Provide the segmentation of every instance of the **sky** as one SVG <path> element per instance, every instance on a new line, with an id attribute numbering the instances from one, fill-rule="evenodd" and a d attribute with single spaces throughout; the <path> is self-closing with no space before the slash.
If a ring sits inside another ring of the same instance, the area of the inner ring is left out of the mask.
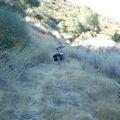
<path id="1" fill-rule="evenodd" d="M 67 1 L 77 5 L 80 6 L 87 5 L 88 6 L 93 10 L 99 14 L 101 14 L 109 17 L 116 18 L 114 19 L 120 20 L 120 6 L 119 8 L 120 4 L 120 0 L 67 0 Z"/>

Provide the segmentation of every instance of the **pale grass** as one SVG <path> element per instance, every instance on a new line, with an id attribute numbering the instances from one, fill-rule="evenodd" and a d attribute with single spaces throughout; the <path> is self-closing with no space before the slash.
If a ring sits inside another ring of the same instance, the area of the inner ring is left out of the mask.
<path id="1" fill-rule="evenodd" d="M 103 46 L 99 47 L 95 45 L 94 47 L 94 45 L 90 45 L 86 44 L 86 47 L 84 44 L 80 46 L 76 47 L 75 46 L 71 48 L 69 49 L 71 49 L 71 53 L 69 55 L 72 57 L 76 58 L 81 61 L 84 61 L 85 64 L 90 64 L 88 65 L 94 66 L 94 68 L 99 70 L 105 74 L 106 74 L 111 77 L 115 77 L 115 78 L 119 79 L 120 75 L 119 72 L 120 74 L 120 66 L 119 61 L 120 57 L 119 50 L 120 52 L 119 44 L 115 43 L 115 44 L 112 45 L 114 46 L 109 46 L 109 43 L 107 48 L 107 46 L 105 47 Z M 110 42 L 112 41 L 106 40 L 109 42 Z M 102 42 L 102 39 L 101 40 Z"/>
<path id="2" fill-rule="evenodd" d="M 1 60 L 0 78 L 6 81 L 10 88 L 11 87 L 7 94 L 2 90 L 0 93 L 0 102 L 2 103 L 0 115 L 1 119 L 15 119 L 15 114 L 17 117 L 17 119 L 23 119 L 27 120 L 31 119 L 40 120 L 82 120 L 87 119 L 92 120 L 101 119 L 106 120 L 106 117 L 100 115 L 104 115 L 104 110 L 110 120 L 111 115 L 109 114 L 114 114 L 115 118 L 119 118 L 119 107 L 118 88 L 119 84 L 114 79 L 106 77 L 104 72 L 109 72 L 110 67 L 110 63 L 114 65 L 116 70 L 120 68 L 117 67 L 118 63 L 114 61 L 113 56 L 118 61 L 119 59 L 119 55 L 116 50 L 116 48 L 113 52 L 110 48 L 110 52 L 105 49 L 100 50 L 96 51 L 91 48 L 79 47 L 72 47 L 66 44 L 65 51 L 67 57 L 65 62 L 60 66 L 53 62 L 52 56 L 55 52 L 56 46 L 57 46 L 64 42 L 55 42 L 54 38 L 49 35 L 41 35 L 43 34 L 38 35 L 38 31 L 32 30 L 31 31 L 32 40 L 33 44 L 19 53 L 20 49 L 14 50 L 10 53 L 8 52 L 11 58 L 11 62 L 5 65 L 5 59 Z M 31 63 L 37 65 L 30 67 L 28 65 L 27 69 L 23 69 L 26 64 Z M 108 105 L 118 106 L 117 108 L 101 107 L 102 106 L 106 106 Z M 15 70 L 11 70 L 9 66 L 11 63 L 15 66 Z M 25 78 L 20 77 L 24 73 Z M 37 37 L 32 35 L 37 34 Z M 15 99 L 14 96 L 18 96 Z M 12 90 L 15 91 L 13 94 Z M 15 112 L 10 112 L 14 110 Z M 17 114 L 15 111 L 18 111 Z M 40 39 L 40 35 L 42 39 Z"/>
<path id="3" fill-rule="evenodd" d="M 119 107 L 120 107 L 118 94 L 119 90 L 118 88 L 119 84 L 117 82 L 115 78 L 114 78 L 109 78 L 110 74 L 111 73 L 112 77 L 114 76 L 114 71 L 112 74 L 112 70 L 116 70 L 115 71 L 115 77 L 119 76 L 119 63 L 120 54 L 118 53 L 119 49 L 119 45 L 112 48 L 104 48 L 94 49 L 94 47 L 87 46 L 87 47 L 84 46 L 72 47 L 67 44 L 64 50 L 66 54 L 66 61 L 59 66 L 58 64 L 53 61 L 52 55 L 57 52 L 56 49 L 59 45 L 64 44 L 64 42 L 54 38 L 54 37 L 47 33 L 43 34 L 29 26 L 30 33 L 32 40 L 32 44 L 20 52 L 20 49 L 13 49 L 10 53 L 8 50 L 8 55 L 11 61 L 5 63 L 6 59 L 4 57 L 2 60 L 0 59 L 1 66 L 0 73 L 0 79 L 6 82 L 1 84 L 7 84 L 6 89 L 8 90 L 0 89 L 0 102 L 1 106 L 0 118 L 4 119 L 21 120 L 28 120 L 32 119 L 39 120 L 86 120 L 84 119 L 93 120 L 106 120 L 105 114 L 111 120 L 111 118 L 116 120 L 120 118 L 119 111 L 120 113 Z M 10 66 L 12 64 L 14 67 L 13 71 Z M 108 105 L 111 106 L 111 105 L 116 107 L 108 107 Z M 114 118 L 111 115 L 111 114 L 115 116 Z M 9 90 L 7 87 L 9 86 Z"/>
<path id="4" fill-rule="evenodd" d="M 119 106 L 118 101 L 117 93 L 118 89 L 114 83 L 111 81 L 116 81 L 113 79 L 111 79 L 104 76 L 99 72 L 97 71 L 92 67 L 87 64 L 86 65 L 84 70 L 82 66 L 84 62 L 71 58 L 69 58 L 70 62 L 66 62 L 63 66 L 59 66 L 53 62 L 47 64 L 43 62 L 40 62 L 40 64 L 34 67 L 30 68 L 26 71 L 29 82 L 24 82 L 22 83 L 18 81 L 19 77 L 15 77 L 16 75 L 20 76 L 18 75 L 20 74 L 15 71 L 9 71 L 7 66 L 3 67 L 3 72 L 5 69 L 7 74 L 6 75 L 4 71 L 3 78 L 9 81 L 9 87 L 12 83 L 12 88 L 16 91 L 13 95 L 10 91 L 6 94 L 1 93 L 2 100 L 3 102 L 3 96 L 9 96 L 11 93 L 10 99 L 8 102 L 7 106 L 9 106 L 9 110 L 5 105 L 0 114 L 1 118 L 8 119 L 12 118 L 14 120 L 14 117 L 11 116 L 10 111 L 13 109 L 18 110 L 17 118 L 19 119 L 23 119 L 29 120 L 29 118 L 39 120 L 39 119 L 44 120 L 82 120 L 86 119 L 95 120 L 101 117 L 101 114 L 105 114 L 98 111 L 98 101 L 100 106 L 103 104 L 101 101 L 105 101 L 105 104 L 114 104 Z M 12 59 L 14 60 L 21 61 L 20 64 L 23 64 L 28 59 L 22 60 L 22 56 L 16 54 L 16 57 Z M 118 108 L 113 109 L 109 108 L 108 107 L 108 111 L 112 111 L 112 113 L 115 111 L 115 116 L 119 117 L 119 113 Z M 14 94 L 18 94 L 18 104 L 14 102 L 16 102 L 13 98 Z M 33 55 L 29 59 L 39 55 L 38 53 L 43 54 L 41 53 L 36 51 L 32 51 L 36 54 Z M 21 55 L 23 54 L 25 58 L 27 53 L 26 49 Z M 72 51 L 68 49 L 68 45 L 65 50 L 70 52 Z M 11 78 L 15 82 L 10 82 Z M 100 109 L 104 111 L 106 109 L 102 108 Z M 18 105 L 17 109 L 14 105 Z M 39 47 L 41 48 L 46 50 L 46 48 Z M 53 51 L 54 52 L 54 48 L 51 48 Z M 97 115 L 94 114 L 97 112 Z M 107 111 L 108 115 L 109 117 L 109 114 Z M 103 120 L 105 120 L 103 116 Z M 29 116 L 28 118 L 26 117 Z"/>
<path id="5" fill-rule="evenodd" d="M 3 93 L 0 100 L 1 107 L 0 108 L 1 110 L 0 115 L 1 119 L 5 119 L 9 120 L 10 119 L 14 119 L 16 113 L 14 112 L 17 111 L 18 111 L 17 115 L 19 120 L 20 118 L 23 113 L 26 106 L 25 105 L 26 103 L 27 91 L 25 91 L 22 89 L 22 85 L 21 87 L 17 85 L 20 81 L 26 81 L 26 78 L 24 78 L 25 70 L 24 71 L 23 67 L 27 62 L 30 56 L 29 55 L 27 59 L 27 54 L 31 51 L 29 51 L 26 49 L 21 52 L 20 51 L 19 49 L 13 49 L 10 53 L 8 50 L 7 54 L 8 60 L 7 59 L 7 58 L 2 56 L 5 54 L 6 54 L 6 52 L 1 52 L 0 50 L 0 58 L 1 56 L 0 65 L 0 75 L 1 89 L 0 91 Z"/>
<path id="6" fill-rule="evenodd" d="M 49 34 L 45 35 L 41 33 L 39 36 L 39 32 L 30 27 L 28 27 L 30 31 L 31 40 L 32 40 L 30 44 L 25 48 L 21 51 L 21 47 L 14 48 L 5 52 L 6 51 L 0 53 L 0 83 L 1 87 L 0 92 L 0 105 L 1 103 L 0 110 L 1 110 L 0 114 L 0 118 L 4 120 L 5 119 L 9 120 L 10 119 L 14 120 L 16 115 L 18 120 L 19 119 L 27 119 L 28 115 L 31 114 L 30 116 L 37 120 L 38 119 L 40 118 L 39 114 L 41 109 L 39 107 L 39 95 L 36 94 L 42 90 L 39 87 L 37 91 L 37 85 L 41 83 L 41 84 L 45 83 L 42 81 L 37 79 L 38 81 L 36 82 L 36 77 L 39 77 L 44 78 L 44 75 L 41 74 L 33 77 L 29 77 L 29 72 L 28 70 L 32 67 L 37 64 L 46 64 L 53 62 L 53 57 L 52 59 L 53 54 L 57 52 L 55 47 L 58 47 L 59 43 L 52 41 L 57 41 Z M 2 55 L 4 55 L 8 57 L 8 59 Z"/>
<path id="7" fill-rule="evenodd" d="M 83 70 L 81 66 L 82 62 L 77 61 L 73 59 L 70 60 L 72 60 L 71 64 L 66 62 L 65 66 L 59 67 L 55 64 L 47 64 L 49 65 L 42 64 L 31 69 L 29 75 L 30 79 L 34 74 L 34 78 L 31 79 L 33 79 L 38 83 L 37 81 L 41 81 L 37 86 L 37 90 L 39 90 L 39 92 L 38 96 L 40 104 L 41 112 L 40 118 L 43 120 L 52 120 L 50 119 L 59 120 L 68 120 L 66 119 L 73 120 L 78 120 L 87 119 L 94 120 L 98 119 L 99 114 L 98 112 L 98 116 L 94 116 L 97 110 L 95 106 L 97 106 L 99 100 L 101 106 L 102 105 L 101 101 L 105 101 L 105 104 L 115 105 L 117 104 L 119 108 L 119 104 L 117 94 L 118 89 L 114 83 L 113 84 L 114 79 L 111 79 L 104 76 L 100 73 L 93 69 L 92 73 L 87 70 Z M 119 112 L 118 108 L 115 108 L 116 111 L 115 116 L 119 117 Z M 113 109 L 109 108 L 108 110 L 112 111 Z"/>

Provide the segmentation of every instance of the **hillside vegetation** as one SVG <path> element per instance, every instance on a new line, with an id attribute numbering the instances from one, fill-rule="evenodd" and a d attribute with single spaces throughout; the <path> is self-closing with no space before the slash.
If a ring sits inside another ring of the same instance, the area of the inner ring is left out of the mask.
<path id="1" fill-rule="evenodd" d="M 0 120 L 119 120 L 120 118 L 120 42 L 120 22 L 110 18 L 100 15 L 99 15 L 86 6 L 80 8 L 80 7 L 73 5 L 62 0 L 22 0 L 18 1 L 14 0 L 0 0 Z M 55 48 L 61 45 L 67 46 L 64 49 L 66 57 L 65 61 L 58 66 L 58 62 L 54 62 L 52 56 L 57 52 Z"/>

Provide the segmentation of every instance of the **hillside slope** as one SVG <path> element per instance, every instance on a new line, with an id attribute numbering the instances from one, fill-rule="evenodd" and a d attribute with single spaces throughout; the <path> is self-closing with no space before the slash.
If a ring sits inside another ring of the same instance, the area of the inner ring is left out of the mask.
<path id="1" fill-rule="evenodd" d="M 60 65 L 59 65 L 55 62 L 53 60 L 46 64 L 47 63 L 41 63 L 38 65 L 29 69 L 27 73 L 28 77 L 32 83 L 30 83 L 30 87 L 29 87 L 28 83 L 26 87 L 27 87 L 30 94 L 31 102 L 30 100 L 30 105 L 28 105 L 28 109 L 31 111 L 26 114 L 30 114 L 33 118 L 37 116 L 36 120 L 41 118 L 43 120 L 82 120 L 86 119 L 93 120 L 116 120 L 120 119 L 120 107 L 119 102 L 120 104 L 119 93 L 119 85 L 115 80 L 110 78 L 97 69 L 96 69 L 88 64 L 85 64 L 85 61 L 81 61 L 75 58 L 70 57 L 70 50 L 67 49 L 72 49 L 72 46 L 66 46 L 65 51 L 67 55 L 66 60 L 65 62 Z M 53 48 L 51 48 L 50 54 L 51 58 L 54 53 L 55 45 L 63 44 L 63 42 L 58 42 L 59 40 L 56 41 L 56 38 L 47 34 L 42 34 L 35 30 L 31 29 L 32 34 L 34 30 L 34 32 L 33 36 L 35 37 L 37 33 L 38 37 L 34 40 L 36 40 L 40 42 L 39 38 L 43 38 L 42 39 L 47 41 L 50 47 L 50 43 L 53 44 Z M 54 40 L 54 44 L 51 42 L 49 43 L 48 41 L 52 41 L 50 40 Z M 35 114 L 32 113 L 34 112 Z"/>
<path id="2" fill-rule="evenodd" d="M 60 65 L 53 61 L 52 56 L 55 52 L 55 47 L 63 42 L 58 40 L 49 34 L 40 32 L 30 27 L 29 29 L 32 39 L 36 46 L 36 52 L 33 51 L 33 54 L 41 55 L 37 58 L 32 59 L 33 64 L 37 60 L 36 65 L 32 65 L 25 70 L 25 77 L 23 80 L 20 76 L 20 80 L 14 79 L 18 74 L 13 73 L 16 71 L 17 73 L 17 68 L 10 74 L 12 78 L 13 82 L 7 81 L 9 87 L 6 86 L 5 81 L 1 82 L 2 87 L 0 93 L 0 110 L 1 108 L 0 117 L 3 120 L 10 120 L 8 119 L 17 120 L 15 119 L 22 120 L 120 120 L 120 102 L 119 84 L 113 79 L 102 73 L 98 70 L 83 61 L 81 61 L 76 58 L 74 58 L 69 55 L 70 51 L 66 49 L 72 49 L 72 46 L 66 47 L 65 49 L 67 56 L 65 62 Z M 50 60 L 45 63 L 45 58 Z M 19 58 L 22 56 L 18 55 L 17 58 L 19 61 L 18 56 Z M 49 54 L 47 56 L 43 55 L 47 53 Z M 24 56 L 26 59 L 26 54 Z M 23 60 L 23 55 L 21 59 Z M 9 72 L 7 70 L 7 75 Z M 21 70 L 22 71 L 25 69 Z"/>
<path id="3" fill-rule="evenodd" d="M 42 120 L 119 120 L 120 118 L 120 107 L 119 102 L 120 104 L 119 93 L 119 84 L 113 79 L 109 78 L 103 74 L 98 70 L 88 64 L 85 64 L 85 61 L 80 61 L 75 58 L 71 58 L 68 54 L 66 60 L 66 61 L 60 65 L 59 65 L 55 62 L 53 60 L 47 63 L 41 63 L 34 67 L 28 69 L 27 71 L 27 75 L 29 80 L 27 83 L 23 83 L 20 87 L 26 91 L 27 91 L 26 102 L 25 110 L 22 116 L 25 120 L 33 119 L 37 120 L 41 119 Z M 45 33 L 44 35 L 35 31 L 32 28 L 31 32 L 34 33 L 36 42 L 41 43 L 39 39 L 40 38 L 47 41 L 47 38 L 52 38 L 48 40 L 54 39 L 54 37 L 50 36 Z M 52 53 L 50 55 L 54 54 L 53 47 L 51 50 Z M 36 33 L 38 36 L 36 38 Z M 53 41 L 56 42 L 58 41 Z"/>
<path id="4" fill-rule="evenodd" d="M 44 22 L 50 22 L 43 19 L 40 23 L 40 20 L 35 18 L 36 12 L 39 9 L 39 10 L 45 7 L 44 9 L 48 9 L 44 6 L 41 7 L 27 10 L 33 10 L 25 19 L 31 40 L 29 45 L 25 46 L 23 50 L 20 49 L 19 46 L 5 51 L 0 51 L 0 116 L 0 120 L 66 120 L 120 120 L 120 82 L 120 44 L 114 42 L 110 43 L 114 46 L 109 46 L 103 42 L 104 46 L 98 45 L 97 40 L 100 41 L 101 40 L 105 41 L 104 39 L 94 38 L 90 41 L 77 39 L 73 42 L 64 38 L 57 29 L 52 28 Z M 51 11 L 52 12 L 59 10 L 60 14 L 53 14 L 57 16 L 51 16 L 50 14 L 46 14 L 45 15 L 46 11 L 40 13 L 47 19 L 51 17 L 54 22 L 58 22 L 59 19 L 55 19 L 53 18 L 63 14 L 66 4 L 70 7 L 66 10 L 68 11 L 75 8 L 79 11 L 78 7 L 62 2 L 60 5 L 56 0 L 52 0 L 55 10 Z M 53 61 L 52 57 L 56 50 L 59 45 L 66 45 L 64 50 L 66 55 L 66 60 L 60 65 Z M 49 4 L 46 1 L 45 5 L 49 8 Z M 54 6 L 54 1 L 56 2 L 58 6 Z M 45 0 L 50 2 L 51 0 Z M 67 13 L 65 13 L 64 16 L 65 17 Z M 53 8 L 51 7 L 49 11 Z M 94 44 L 96 39 L 96 44 Z M 30 14 L 33 13 L 34 15 Z"/>
<path id="5" fill-rule="evenodd" d="M 33 119 L 40 120 L 38 119 L 47 120 L 88 120 L 86 119 L 93 120 L 116 120 L 120 119 L 120 108 L 118 94 L 118 90 L 117 86 L 113 83 L 114 80 L 106 77 L 104 76 L 100 73 L 89 66 L 86 66 L 86 69 L 83 70 L 83 66 L 82 68 L 83 63 L 78 61 L 75 59 L 70 59 L 69 58 L 70 62 L 65 62 L 60 67 L 57 63 L 45 64 L 44 63 L 36 66 L 28 70 L 28 78 L 29 78 L 31 82 L 26 85 L 26 90 L 30 92 L 28 92 L 29 99 L 27 104 L 26 110 L 24 114 L 26 113 L 26 120 L 28 115 L 29 115 L 29 119 Z"/>

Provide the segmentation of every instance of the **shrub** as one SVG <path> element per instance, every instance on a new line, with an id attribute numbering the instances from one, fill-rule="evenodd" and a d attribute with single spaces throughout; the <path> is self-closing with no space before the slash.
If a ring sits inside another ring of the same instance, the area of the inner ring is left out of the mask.
<path id="1" fill-rule="evenodd" d="M 39 5 L 40 4 L 38 0 L 25 0 L 26 3 L 32 5 L 30 6 L 38 7 Z"/>
<path id="2" fill-rule="evenodd" d="M 47 20 L 47 23 L 52 29 L 59 30 L 58 26 L 56 26 L 58 25 L 53 22 L 49 20 L 48 22 Z"/>
<path id="3" fill-rule="evenodd" d="M 47 17 L 52 21 L 57 24 L 61 21 L 60 20 L 55 18 L 51 16 Z"/>
<path id="4" fill-rule="evenodd" d="M 21 16 L 25 16 L 25 11 L 24 10 L 28 7 L 38 7 L 40 4 L 40 0 L 17 0 L 19 1 L 15 0 L 0 0 L 0 6 L 5 6 L 9 7 L 12 12 L 19 13 L 23 15 Z"/>
<path id="5" fill-rule="evenodd" d="M 11 6 L 11 10 L 16 13 L 17 13 L 21 14 L 24 18 L 25 14 L 24 8 L 19 2 L 18 4 L 17 2 L 12 5 L 14 6 Z"/>
<path id="6" fill-rule="evenodd" d="M 100 28 L 99 27 L 98 14 L 93 11 L 88 7 L 87 6 L 83 6 L 80 10 L 79 20 L 86 28 L 86 30 L 90 30 L 99 32 Z"/>
<path id="7" fill-rule="evenodd" d="M 119 42 L 120 40 L 120 34 L 116 32 L 115 32 L 113 36 L 112 35 L 112 39 L 116 42 Z"/>
<path id="8" fill-rule="evenodd" d="M 69 33 L 75 37 L 82 33 L 83 31 L 84 33 L 85 28 L 84 30 L 84 26 L 76 19 L 71 17 L 67 19 L 65 20 L 67 21 L 63 21 L 59 23 L 59 27 L 61 31 L 61 32 L 68 33 Z"/>
<path id="9" fill-rule="evenodd" d="M 59 29 L 57 25 L 57 24 L 47 18 L 43 19 L 42 22 L 43 22 L 51 27 L 52 29 L 59 30 Z"/>
<path id="10" fill-rule="evenodd" d="M 25 25 L 25 24 L 22 19 L 15 14 L 11 12 L 10 11 L 7 7 L 3 6 L 5 7 L 1 7 L 0 10 L 0 29 L 1 27 L 0 31 L 1 35 L 0 33 L 0 41 L 2 49 L 4 45 L 6 49 L 11 48 L 26 41 L 28 38 L 27 31 Z"/>
<path id="11" fill-rule="evenodd" d="M 73 18 L 69 18 L 68 20 L 67 18 L 65 25 L 66 23 L 67 29 L 67 31 L 71 33 L 72 34 L 76 34 L 74 35 L 82 33 L 83 30 L 84 32 L 84 27 L 82 25 L 78 20 Z"/>
<path id="12" fill-rule="evenodd" d="M 1 7 L 5 6 L 9 8 L 10 10 L 11 11 L 17 13 L 19 13 L 23 16 L 25 16 L 24 6 L 23 5 L 23 0 L 22 2 L 20 1 L 8 0 L 10 1 L 6 0 L 1 0 L 0 2 L 0 6 L 3 6 Z"/>
<path id="13" fill-rule="evenodd" d="M 66 19 L 59 23 L 59 25 L 58 25 L 61 31 L 62 32 L 69 33 L 75 37 L 79 36 L 79 34 L 81 34 L 83 32 L 91 31 L 95 32 L 99 32 L 100 30 L 98 18 L 98 14 L 97 14 L 91 10 L 91 9 L 86 6 L 85 6 L 80 9 L 77 8 L 69 12 L 69 14 L 68 14 Z"/>
<path id="14" fill-rule="evenodd" d="M 44 18 L 41 14 L 37 14 L 35 17 L 39 20 L 40 20 L 40 21 L 44 19 Z"/>
<path id="15" fill-rule="evenodd" d="M 65 21 L 64 20 L 62 21 L 58 24 L 58 28 L 59 27 L 61 32 L 66 33 L 67 31 L 67 26 L 65 25 Z"/>
<path id="16" fill-rule="evenodd" d="M 61 21 L 58 25 L 61 31 L 61 32 L 68 33 L 74 36 L 75 37 L 76 37 L 83 32 L 84 32 L 85 28 L 84 30 L 84 27 L 80 22 L 78 18 L 79 13 L 79 9 L 78 8 L 74 8 L 76 9 L 69 11 L 68 15 L 67 13 L 67 18 L 66 19 Z"/>

